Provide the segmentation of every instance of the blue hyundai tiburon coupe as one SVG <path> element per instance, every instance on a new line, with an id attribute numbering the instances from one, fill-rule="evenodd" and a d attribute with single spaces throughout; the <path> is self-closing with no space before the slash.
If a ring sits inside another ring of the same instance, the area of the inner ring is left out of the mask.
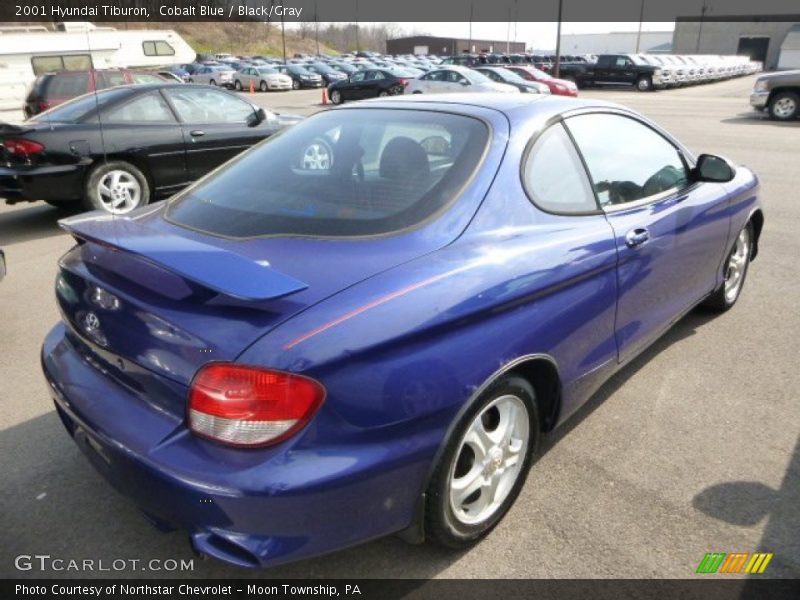
<path id="1" fill-rule="evenodd" d="M 63 319 L 45 339 L 41 360 L 59 414 L 68 431 L 99 471 L 155 522 L 187 530 L 197 551 L 242 566 L 268 565 L 313 556 L 394 532 L 459 548 L 481 540 L 502 518 L 519 494 L 542 434 L 564 422 L 606 380 L 700 302 L 719 311 L 730 309 L 740 295 L 764 222 L 755 174 L 716 155 L 695 155 L 655 124 L 624 107 L 591 100 L 483 94 L 381 99 L 321 112 L 239 156 L 167 201 L 120 216 L 91 213 L 61 222 L 78 243 L 62 259 L 55 289 Z"/>

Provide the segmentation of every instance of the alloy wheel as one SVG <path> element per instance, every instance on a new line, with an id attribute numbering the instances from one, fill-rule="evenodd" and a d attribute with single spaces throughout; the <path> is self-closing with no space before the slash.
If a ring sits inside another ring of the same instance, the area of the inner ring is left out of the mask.
<path id="1" fill-rule="evenodd" d="M 740 233 L 737 239 L 727 264 L 725 275 L 724 290 L 725 298 L 728 303 L 735 301 L 740 291 L 741 287 L 747 267 L 750 251 L 750 234 L 749 230 L 746 226 Z"/>
<path id="2" fill-rule="evenodd" d="M 467 429 L 454 456 L 449 475 L 449 502 L 454 518 L 466 525 L 476 525 L 487 521 L 496 513 L 510 493 L 521 474 L 530 439 L 530 421 L 527 408 L 523 401 L 515 395 L 508 394 L 496 398 L 477 414 Z"/>
<path id="3" fill-rule="evenodd" d="M 794 99 L 790 97 L 784 97 L 779 99 L 774 103 L 773 110 L 774 115 L 779 118 L 787 119 L 795 113 L 797 109 L 797 105 Z"/>
<path id="4" fill-rule="evenodd" d="M 121 170 L 112 170 L 105 174 L 100 180 L 97 187 L 98 197 L 105 210 L 113 214 L 125 214 L 138 207 L 142 199 L 142 189 L 140 183 L 131 173 Z"/>
<path id="5" fill-rule="evenodd" d="M 302 161 L 303 169 L 312 170 L 327 170 L 331 168 L 332 162 L 331 154 L 326 144 L 318 141 L 313 141 L 304 152 Z"/>

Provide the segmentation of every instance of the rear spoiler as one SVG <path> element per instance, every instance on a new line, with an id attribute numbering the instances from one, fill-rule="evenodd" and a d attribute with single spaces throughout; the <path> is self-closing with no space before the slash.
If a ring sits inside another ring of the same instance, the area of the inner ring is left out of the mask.
<path id="1" fill-rule="evenodd" d="M 191 239 L 180 234 L 156 230 L 140 220 L 95 212 L 60 220 L 58 224 L 79 242 L 91 242 L 114 250 L 127 252 L 178 275 L 189 281 L 228 297 L 250 301 L 274 300 L 305 290 L 308 285 L 276 270 L 266 262 L 258 262 L 222 248 Z"/>
<path id="2" fill-rule="evenodd" d="M 3 122 L 0 122 L 0 135 L 18 134 L 30 131 L 31 127 L 26 125 Z"/>

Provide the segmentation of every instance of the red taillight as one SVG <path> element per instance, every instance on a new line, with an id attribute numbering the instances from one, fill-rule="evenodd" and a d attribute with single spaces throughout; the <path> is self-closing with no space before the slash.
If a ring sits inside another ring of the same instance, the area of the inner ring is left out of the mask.
<path id="1" fill-rule="evenodd" d="M 39 111 L 42 112 L 51 108 L 51 106 L 50 102 L 42 100 L 38 103 Z"/>
<path id="2" fill-rule="evenodd" d="M 188 412 L 188 429 L 201 436 L 228 445 L 240 447 L 263 447 L 279 443 L 303 428 L 312 418 L 323 402 L 326 394 L 324 387 L 313 379 L 285 372 L 226 363 L 212 363 L 201 369 L 195 376 L 189 393 Z"/>
<path id="3" fill-rule="evenodd" d="M 399 81 L 402 86 L 407 86 L 409 82 L 409 80 L 407 79 L 401 78 Z"/>
<path id="4" fill-rule="evenodd" d="M 36 154 L 44 151 L 45 147 L 41 144 L 30 140 L 20 139 L 7 139 L 3 141 L 3 145 L 9 153 L 19 155 L 27 155 Z"/>

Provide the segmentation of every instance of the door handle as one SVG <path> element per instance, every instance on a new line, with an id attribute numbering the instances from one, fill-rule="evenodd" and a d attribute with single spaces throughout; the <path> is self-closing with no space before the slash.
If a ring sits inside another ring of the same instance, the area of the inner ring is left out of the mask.
<path id="1" fill-rule="evenodd" d="M 189 132 L 192 137 L 201 137 L 205 135 L 205 132 L 201 130 L 193 130 Z"/>
<path id="2" fill-rule="evenodd" d="M 650 236 L 649 231 L 643 227 L 636 228 L 628 232 L 625 237 L 626 245 L 631 248 L 637 247 L 649 240 Z"/>

